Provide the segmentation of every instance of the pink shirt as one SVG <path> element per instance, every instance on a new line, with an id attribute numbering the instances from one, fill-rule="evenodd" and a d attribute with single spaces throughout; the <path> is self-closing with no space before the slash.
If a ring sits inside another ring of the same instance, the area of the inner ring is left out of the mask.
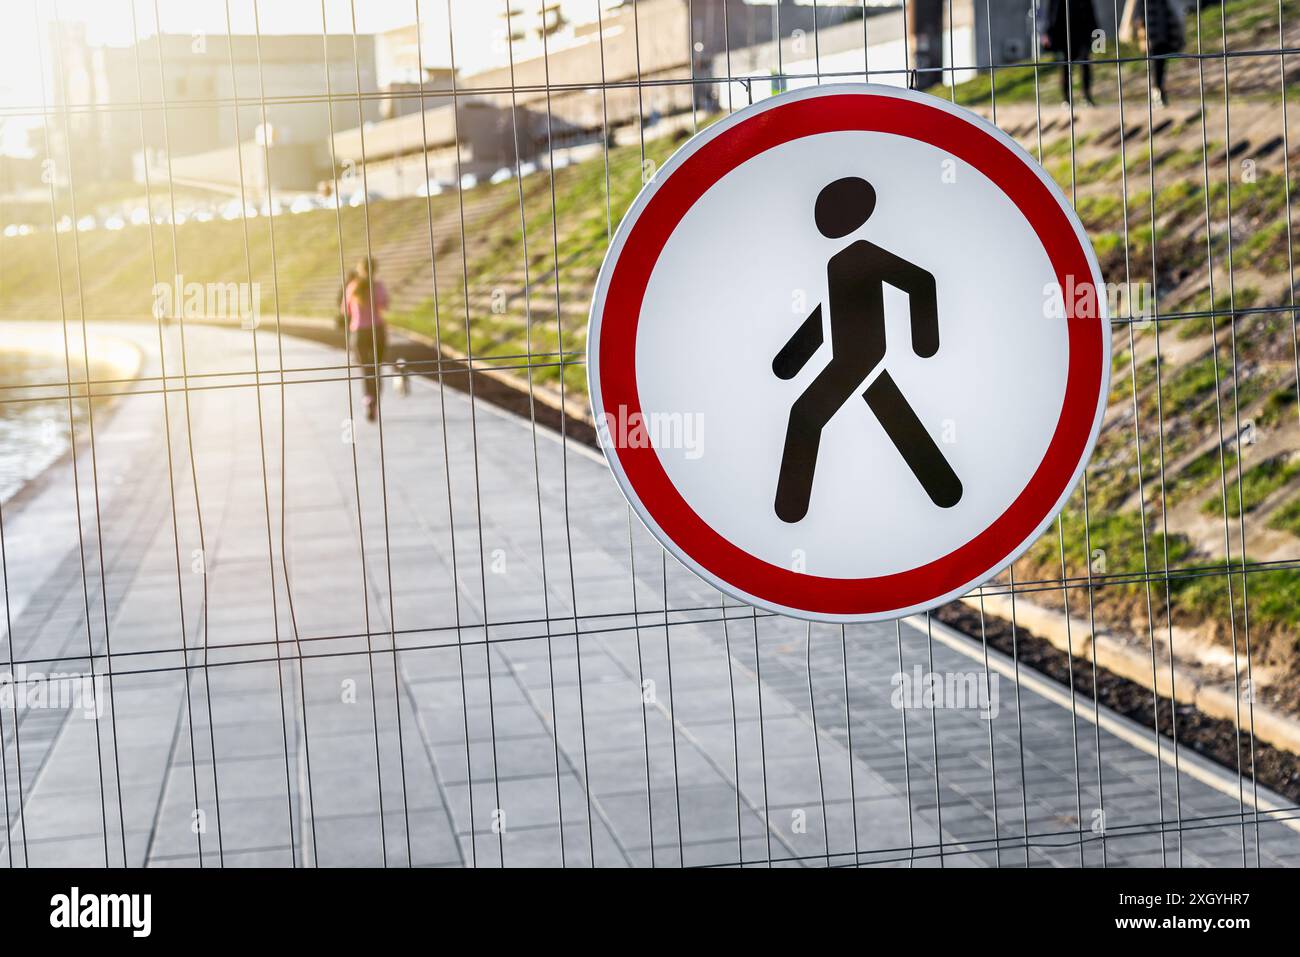
<path id="1" fill-rule="evenodd" d="M 344 302 L 349 320 L 349 328 L 353 331 L 377 324 L 383 325 L 383 313 L 389 303 L 387 292 L 382 282 L 373 281 L 370 295 L 356 295 L 357 280 L 354 280 L 347 285 Z M 372 300 L 374 308 L 373 315 L 371 310 Z"/>

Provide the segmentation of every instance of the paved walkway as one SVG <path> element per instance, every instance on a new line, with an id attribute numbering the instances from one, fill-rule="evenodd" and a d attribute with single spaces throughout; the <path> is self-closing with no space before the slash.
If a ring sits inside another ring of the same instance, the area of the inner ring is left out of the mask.
<path id="1" fill-rule="evenodd" d="M 0 862 L 21 865 L 527 865 L 888 864 L 910 866 L 1232 863 L 1300 864 L 1300 832 L 1253 809 L 1247 782 L 1242 826 L 1236 779 L 1179 750 L 1180 770 L 1154 756 L 1151 735 L 1103 712 L 1103 729 L 1044 682 L 1014 680 L 1013 664 L 991 652 L 997 711 L 897 709 L 891 700 L 896 673 L 986 674 L 980 647 L 924 624 L 809 627 L 728 602 L 665 556 L 629 513 L 599 456 L 454 390 L 416 379 L 407 398 L 387 391 L 380 428 L 352 418 L 338 351 L 295 339 L 228 330 L 187 328 L 183 347 L 189 394 L 182 393 L 180 330 L 166 330 L 167 403 L 162 396 L 157 332 L 142 324 L 111 330 L 145 349 L 142 377 L 109 412 L 97 409 L 93 453 L 84 433 L 75 465 L 68 456 L 3 507 L 8 641 L 0 654 L 34 672 L 85 673 L 90 654 L 108 700 L 99 721 L 74 708 L 1 707 L 7 835 Z"/>

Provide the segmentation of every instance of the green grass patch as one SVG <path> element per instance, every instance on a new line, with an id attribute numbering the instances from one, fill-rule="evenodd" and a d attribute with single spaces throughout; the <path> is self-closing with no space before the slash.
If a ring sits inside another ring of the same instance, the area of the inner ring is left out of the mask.
<path id="1" fill-rule="evenodd" d="M 1196 457 L 1175 476 L 1169 479 L 1168 488 L 1166 495 L 1167 503 L 1171 506 L 1182 500 L 1189 494 L 1205 486 L 1213 479 L 1217 480 L 1223 475 L 1229 474 L 1236 465 L 1237 455 L 1235 450 L 1225 450 L 1221 457 L 1219 448 L 1213 448 Z"/>
<path id="2" fill-rule="evenodd" d="M 1300 536 L 1300 493 L 1288 500 L 1271 515 L 1268 522 L 1268 527 L 1276 530 L 1288 532 L 1294 535 Z"/>
<path id="3" fill-rule="evenodd" d="M 1288 454 L 1276 456 L 1250 468 L 1240 476 L 1240 492 L 1236 480 L 1229 478 L 1227 497 L 1227 515 L 1236 519 L 1244 511 L 1249 514 L 1267 497 L 1287 484 L 1300 473 L 1300 458 Z M 1202 513 L 1216 515 L 1224 513 L 1224 496 L 1219 494 L 1202 505 Z"/>

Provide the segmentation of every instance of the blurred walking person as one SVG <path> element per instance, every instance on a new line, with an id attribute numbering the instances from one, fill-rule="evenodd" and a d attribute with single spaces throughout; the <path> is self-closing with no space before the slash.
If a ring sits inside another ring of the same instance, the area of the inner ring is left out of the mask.
<path id="1" fill-rule="evenodd" d="M 367 421 L 376 420 L 380 383 L 379 373 L 386 345 L 387 334 L 383 314 L 390 302 L 385 288 L 377 278 L 377 263 L 368 256 L 358 263 L 355 276 L 346 287 L 342 305 L 348 319 L 349 341 L 356 362 L 362 369 L 364 399 Z"/>
<path id="2" fill-rule="evenodd" d="M 1072 65 L 1079 65 L 1084 99 L 1088 106 L 1095 106 L 1091 91 L 1091 67 L 1089 61 L 1094 32 L 1100 28 L 1091 0 L 1045 0 L 1039 5 L 1036 21 L 1043 49 L 1058 54 L 1062 62 L 1061 81 L 1063 104 L 1073 108 L 1074 104 L 1072 77 Z"/>
<path id="3" fill-rule="evenodd" d="M 1169 100 L 1165 82 L 1167 57 L 1181 51 L 1185 44 L 1185 34 L 1182 19 L 1170 0 L 1128 0 L 1123 23 L 1125 30 L 1120 33 L 1127 39 L 1137 38 L 1149 59 L 1152 72 L 1152 100 L 1156 106 L 1165 106 Z"/>
<path id="4" fill-rule="evenodd" d="M 349 317 L 348 311 L 347 290 L 350 284 L 355 280 L 357 273 L 355 268 L 349 268 L 342 284 L 339 289 L 338 296 L 339 305 L 335 318 L 336 328 L 340 330 L 347 330 Z"/>

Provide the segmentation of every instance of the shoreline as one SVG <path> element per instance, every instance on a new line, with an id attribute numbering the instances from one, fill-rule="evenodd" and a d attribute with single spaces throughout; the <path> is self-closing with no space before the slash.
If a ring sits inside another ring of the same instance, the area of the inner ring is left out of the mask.
<path id="1" fill-rule="evenodd" d="M 110 381 L 122 383 L 120 387 L 105 393 L 96 393 L 94 399 L 104 401 L 102 407 L 111 415 L 115 405 L 113 399 L 126 392 L 136 380 L 144 363 L 143 350 L 127 339 L 87 327 L 84 336 L 81 325 L 50 320 L 2 320 L 0 324 L 0 353 L 25 355 L 51 359 L 53 365 L 63 365 L 62 380 L 19 384 L 0 384 L 0 397 L 12 401 L 50 403 L 88 400 L 91 382 Z M 38 460 L 30 475 L 18 482 L 13 489 L 0 494 L 0 507 L 26 498 L 50 470 L 71 456 L 74 441 L 83 442 L 85 437 L 77 435 L 75 427 L 66 423 L 61 437 L 64 447 Z M 68 360 L 79 365 L 84 362 L 88 367 L 85 378 L 68 380 Z M 96 375 L 90 369 L 108 369 L 108 375 Z"/>

